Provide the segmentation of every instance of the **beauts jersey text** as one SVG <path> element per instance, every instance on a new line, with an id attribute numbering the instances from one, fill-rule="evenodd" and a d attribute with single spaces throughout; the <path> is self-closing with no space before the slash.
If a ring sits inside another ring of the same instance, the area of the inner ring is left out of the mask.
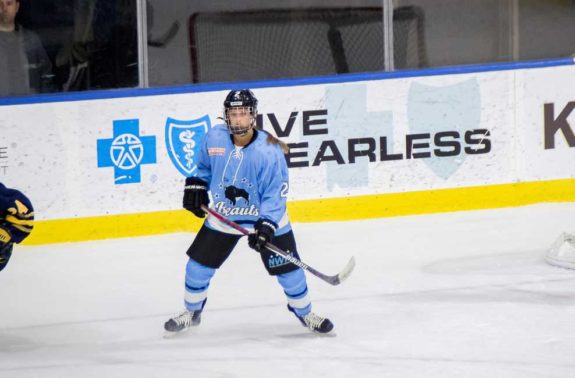
<path id="1" fill-rule="evenodd" d="M 254 129 L 255 135 L 251 142 L 243 147 L 235 146 L 226 125 L 215 125 L 205 137 L 198 161 L 198 172 L 197 177 L 209 183 L 212 200 L 211 207 L 227 218 L 242 225 L 251 231 L 255 222 L 260 218 L 265 218 L 279 225 L 275 235 L 281 235 L 291 229 L 286 210 L 286 204 L 289 186 L 287 164 L 281 146 L 267 142 L 267 132 Z M 206 223 L 209 228 L 228 233 L 237 233 L 224 227 L 215 220 L 208 219 Z"/>

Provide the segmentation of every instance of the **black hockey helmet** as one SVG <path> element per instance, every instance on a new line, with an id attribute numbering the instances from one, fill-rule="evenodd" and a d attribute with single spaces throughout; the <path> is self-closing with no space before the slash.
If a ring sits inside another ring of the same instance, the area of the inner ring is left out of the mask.
<path id="1" fill-rule="evenodd" d="M 224 108 L 228 109 L 232 107 L 250 107 L 255 110 L 257 110 L 258 101 L 252 91 L 248 89 L 243 89 L 241 90 L 233 90 L 228 93 L 224 102 Z"/>
<path id="2" fill-rule="evenodd" d="M 258 100 L 250 89 L 242 89 L 240 90 L 233 90 L 229 92 L 224 101 L 224 119 L 231 133 L 242 135 L 249 131 L 255 124 L 257 113 L 257 108 Z M 247 108 L 252 116 L 252 121 L 249 128 L 233 126 L 230 124 L 228 116 L 228 110 L 232 108 Z"/>

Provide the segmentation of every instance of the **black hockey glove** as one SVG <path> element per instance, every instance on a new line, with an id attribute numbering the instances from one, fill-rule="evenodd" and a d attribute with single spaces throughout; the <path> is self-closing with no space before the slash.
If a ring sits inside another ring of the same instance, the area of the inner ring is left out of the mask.
<path id="1" fill-rule="evenodd" d="M 12 242 L 16 243 L 20 243 L 32 232 L 34 225 L 34 210 L 28 198 L 23 195 L 22 193 L 15 190 L 11 190 L 11 198 L 3 205 L 7 206 L 3 212 L 0 208 L 0 219 L 4 218 L 0 223 L 0 227 L 3 227 L 11 233 Z"/>
<path id="2" fill-rule="evenodd" d="M 195 215 L 200 218 L 205 218 L 205 212 L 201 208 L 202 205 L 209 205 L 209 199 L 207 189 L 207 183 L 199 178 L 193 177 L 186 178 L 186 182 L 184 191 L 183 206 L 186 210 L 191 211 Z"/>
<path id="3" fill-rule="evenodd" d="M 5 227 L 0 226 L 0 272 L 6 266 L 11 256 L 13 245 L 12 236 L 8 229 L 4 228 Z"/>
<path id="4" fill-rule="evenodd" d="M 264 218 L 260 218 L 254 225 L 254 232 L 248 235 L 248 243 L 250 247 L 258 252 L 262 252 L 265 248 L 266 243 L 270 242 L 273 238 L 277 225 L 273 222 L 269 220 Z"/>

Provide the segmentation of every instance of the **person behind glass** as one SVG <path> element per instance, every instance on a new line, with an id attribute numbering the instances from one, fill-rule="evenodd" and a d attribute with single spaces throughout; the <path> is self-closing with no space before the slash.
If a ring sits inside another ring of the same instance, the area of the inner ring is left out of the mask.
<path id="1" fill-rule="evenodd" d="M 15 189 L 8 188 L 0 182 L 0 271 L 4 269 L 11 257 L 14 243 L 20 243 L 29 235 L 33 228 L 34 214 L 34 210 L 30 201 L 23 193 Z"/>
<path id="2" fill-rule="evenodd" d="M 197 176 L 186 178 L 183 202 L 183 207 L 202 219 L 206 215 L 200 206 L 210 204 L 208 190 L 214 201 L 212 208 L 228 219 L 242 225 L 249 230 L 248 245 L 259 253 L 266 270 L 271 275 L 276 277 L 287 298 L 287 307 L 299 320 L 303 326 L 316 333 L 329 333 L 333 328 L 332 322 L 313 313 L 304 271 L 281 257 L 275 255 L 264 246 L 268 241 L 299 258 L 293 232 L 285 209 L 289 185 L 287 163 L 284 155 L 287 151 L 287 146 L 266 131 L 255 128 L 258 101 L 249 89 L 231 91 L 225 98 L 223 111 L 225 124 L 217 125 L 210 129 L 204 138 L 198 160 Z M 169 336 L 200 324 L 202 312 L 207 300 L 207 294 L 211 279 L 230 254 L 243 235 L 208 216 L 186 253 L 189 258 L 186 266 L 184 303 L 186 311 L 168 321 L 163 325 Z"/>
<path id="3" fill-rule="evenodd" d="M 44 49 L 38 36 L 33 32 L 15 23 L 16 16 L 20 7 L 20 0 L 0 0 L 0 96 L 12 96 L 51 92 L 54 90 L 53 82 L 52 65 Z"/>

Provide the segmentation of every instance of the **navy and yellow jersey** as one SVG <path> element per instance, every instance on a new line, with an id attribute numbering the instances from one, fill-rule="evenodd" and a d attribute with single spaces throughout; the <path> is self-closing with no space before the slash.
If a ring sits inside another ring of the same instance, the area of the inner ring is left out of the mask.
<path id="1" fill-rule="evenodd" d="M 208 183 L 212 199 L 211 206 L 218 212 L 227 218 L 240 224 L 251 231 L 255 222 L 260 218 L 265 218 L 279 225 L 275 235 L 280 235 L 287 232 L 291 229 L 286 210 L 286 204 L 289 185 L 287 162 L 280 145 L 267 142 L 267 132 L 259 130 L 254 130 L 254 137 L 248 145 L 240 147 L 234 145 L 232 138 L 226 125 L 218 125 L 210 129 L 204 139 L 198 162 L 198 172 L 197 177 Z M 229 233 L 235 232 L 208 218 L 205 224 L 210 228 Z"/>
<path id="2" fill-rule="evenodd" d="M 10 233 L 12 238 L 11 242 L 19 243 L 27 237 L 33 229 L 34 215 L 34 210 L 30 200 L 21 192 L 15 189 L 11 189 L 0 183 L 0 227 L 7 229 Z"/>

